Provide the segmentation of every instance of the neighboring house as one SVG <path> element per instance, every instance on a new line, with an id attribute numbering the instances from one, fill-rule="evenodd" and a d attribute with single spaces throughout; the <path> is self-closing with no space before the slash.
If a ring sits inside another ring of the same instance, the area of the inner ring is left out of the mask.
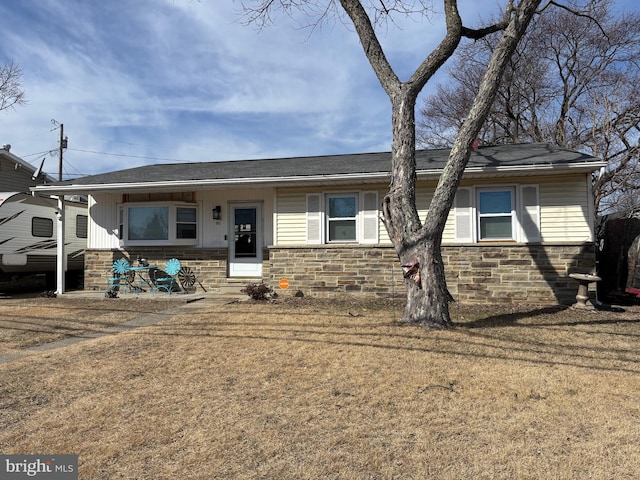
<path id="1" fill-rule="evenodd" d="M 133 261 L 139 256 L 158 266 L 174 256 L 193 269 L 206 288 L 213 289 L 234 281 L 242 285 L 262 281 L 277 290 L 281 279 L 288 280 L 289 290 L 280 293 L 325 296 L 349 293 L 382 296 L 404 296 L 402 271 L 381 219 L 380 205 L 389 185 L 390 152 L 312 157 L 145 166 L 75 179 L 33 189 L 52 194 L 89 194 L 90 223 L 85 276 L 85 289 L 104 289 L 107 271 L 114 259 L 125 256 Z M 471 157 L 444 231 L 443 252 L 449 289 L 456 299 L 466 302 L 574 302 L 577 284 L 567 276 L 572 272 L 590 272 L 595 268 L 591 175 L 606 164 L 596 158 L 547 144 L 521 144 L 479 148 Z M 444 150 L 417 151 L 417 206 L 423 218 L 449 152 Z"/>
<path id="2" fill-rule="evenodd" d="M 0 192 L 28 192 L 30 187 L 43 183 L 51 183 L 55 180 L 45 173 L 41 171 L 41 168 L 36 168 L 19 157 L 10 152 L 11 145 L 5 144 L 0 147 Z"/>

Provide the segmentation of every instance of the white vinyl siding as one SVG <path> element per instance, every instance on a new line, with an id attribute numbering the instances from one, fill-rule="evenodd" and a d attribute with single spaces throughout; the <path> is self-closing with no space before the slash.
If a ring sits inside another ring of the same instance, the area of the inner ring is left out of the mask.
<path id="1" fill-rule="evenodd" d="M 521 185 L 519 190 L 520 196 L 520 205 L 518 217 L 521 229 L 520 238 L 522 242 L 538 242 L 541 240 L 540 225 L 540 215 L 539 192 L 538 185 Z"/>
<path id="2" fill-rule="evenodd" d="M 590 216 L 589 202 L 590 198 L 582 176 L 579 181 L 573 182 L 568 181 L 539 184 L 540 208 L 540 228 L 543 242 L 586 241 L 593 241 L 592 231 L 590 226 L 593 220 Z"/>
<path id="3" fill-rule="evenodd" d="M 122 195 L 114 194 L 105 194 L 102 193 L 88 196 L 88 206 L 91 213 L 89 224 L 89 231 L 87 248 L 92 249 L 115 249 L 119 248 L 118 230 L 118 215 L 120 208 L 119 201 Z"/>
<path id="4" fill-rule="evenodd" d="M 423 223 L 425 219 L 434 193 L 433 187 L 428 186 L 418 185 L 416 189 L 416 207 L 418 211 L 418 215 Z"/>
<path id="5" fill-rule="evenodd" d="M 288 193 L 278 193 L 277 200 L 277 218 L 276 222 L 277 228 L 277 243 L 280 245 L 300 245 L 306 243 L 307 228 L 306 219 L 306 194 L 286 192 Z"/>

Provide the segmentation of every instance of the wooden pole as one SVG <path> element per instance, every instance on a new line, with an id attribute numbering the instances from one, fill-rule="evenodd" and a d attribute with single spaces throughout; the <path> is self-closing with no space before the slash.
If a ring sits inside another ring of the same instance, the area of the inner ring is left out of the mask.
<path id="1" fill-rule="evenodd" d="M 64 125 L 60 123 L 60 129 L 59 150 L 59 181 L 62 181 L 63 175 L 62 171 L 63 167 L 63 152 L 64 130 Z"/>

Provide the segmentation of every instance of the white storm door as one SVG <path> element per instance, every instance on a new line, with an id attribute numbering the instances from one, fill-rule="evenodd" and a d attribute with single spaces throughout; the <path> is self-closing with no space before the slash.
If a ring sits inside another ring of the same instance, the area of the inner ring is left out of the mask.
<path id="1" fill-rule="evenodd" d="M 230 204 L 230 211 L 231 232 L 229 244 L 229 277 L 252 277 L 257 278 L 262 276 L 262 237 L 261 204 Z"/>

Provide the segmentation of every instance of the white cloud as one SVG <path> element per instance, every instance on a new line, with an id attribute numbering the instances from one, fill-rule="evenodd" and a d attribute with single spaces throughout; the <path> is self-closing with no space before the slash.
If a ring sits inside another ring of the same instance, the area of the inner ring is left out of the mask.
<path id="1" fill-rule="evenodd" d="M 391 139 L 389 103 L 364 55 L 354 31 L 337 22 L 311 32 L 285 16 L 278 16 L 278 24 L 258 31 L 239 22 L 239 2 L 212 0 L 167 0 L 88 2 L 77 0 L 23 0 L 9 5 L 0 1 L 0 16 L 4 21 L 0 36 L 0 64 L 11 60 L 22 66 L 29 105 L 0 114 L 0 142 L 14 144 L 14 153 L 36 164 L 42 157 L 29 154 L 57 148 L 57 130 L 52 131 L 51 118 L 63 123 L 70 140 L 65 157 L 69 174 L 85 174 L 120 169 L 157 160 L 92 154 L 88 151 L 198 161 L 388 150 Z M 434 19 L 433 24 L 401 21 L 403 29 L 391 29 L 381 39 L 402 79 L 408 76 L 442 35 L 442 26 Z M 49 172 L 58 171 L 54 157 L 44 167 Z"/>

